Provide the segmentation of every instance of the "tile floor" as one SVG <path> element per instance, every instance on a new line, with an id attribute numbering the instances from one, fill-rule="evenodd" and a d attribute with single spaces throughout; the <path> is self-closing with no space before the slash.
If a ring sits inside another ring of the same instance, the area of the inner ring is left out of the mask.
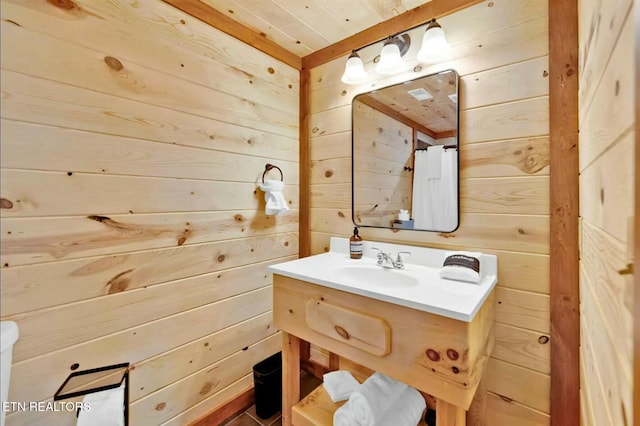
<path id="1" fill-rule="evenodd" d="M 282 423 L 281 412 L 277 413 L 269 419 L 262 419 L 256 415 L 255 405 L 244 412 L 233 418 L 226 421 L 223 425 L 226 426 L 280 426 Z M 311 375 L 301 371 L 301 396 L 305 396 L 322 383 L 321 380 Z"/>

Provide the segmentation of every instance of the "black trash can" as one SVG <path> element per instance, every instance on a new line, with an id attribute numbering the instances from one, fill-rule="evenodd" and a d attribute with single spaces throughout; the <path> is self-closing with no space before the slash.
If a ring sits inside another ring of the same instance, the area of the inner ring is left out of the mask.
<path id="1" fill-rule="evenodd" d="M 255 392 L 255 403 L 256 413 L 260 418 L 265 419 L 269 418 L 281 410 L 282 406 L 282 354 L 279 352 L 260 362 L 253 366 L 253 372 Z"/>

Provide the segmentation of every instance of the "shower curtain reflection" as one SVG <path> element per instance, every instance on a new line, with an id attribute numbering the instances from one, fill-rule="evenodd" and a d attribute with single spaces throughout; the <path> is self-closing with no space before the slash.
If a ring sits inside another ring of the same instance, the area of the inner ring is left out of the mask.
<path id="1" fill-rule="evenodd" d="M 457 148 L 445 148 L 441 146 L 433 146 L 425 150 L 415 150 L 414 155 L 413 185 L 412 200 L 412 211 L 415 227 L 419 229 L 429 229 L 443 231 L 450 231 L 456 228 L 458 220 L 457 171 Z"/>

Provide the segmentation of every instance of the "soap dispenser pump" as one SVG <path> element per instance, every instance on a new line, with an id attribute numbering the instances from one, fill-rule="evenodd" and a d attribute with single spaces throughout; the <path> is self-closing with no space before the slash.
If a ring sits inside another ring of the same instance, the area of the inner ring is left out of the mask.
<path id="1" fill-rule="evenodd" d="M 358 227 L 354 227 L 354 232 L 350 239 L 350 259 L 361 259 L 363 255 L 363 241 L 359 234 Z"/>

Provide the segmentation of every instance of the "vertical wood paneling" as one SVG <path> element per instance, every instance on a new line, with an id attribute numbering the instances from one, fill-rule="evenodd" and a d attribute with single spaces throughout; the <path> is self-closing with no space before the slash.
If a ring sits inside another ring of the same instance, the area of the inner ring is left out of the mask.
<path id="1" fill-rule="evenodd" d="M 634 292 L 637 299 L 637 269 L 633 269 L 633 258 L 638 259 L 638 237 L 632 238 L 634 222 L 637 230 L 638 196 L 634 203 L 630 194 L 637 193 L 638 144 L 635 129 L 638 111 L 636 94 L 638 79 L 633 53 L 638 50 L 638 23 L 631 12 L 638 3 L 631 0 L 598 2 L 580 1 L 580 53 L 579 62 L 581 67 L 579 101 L 580 133 L 579 141 L 580 159 L 580 257 L 581 339 L 580 355 L 582 363 L 581 392 L 583 424 L 638 424 L 638 405 L 633 403 L 634 381 L 633 329 L 637 329 L 637 312 L 634 323 Z"/>
<path id="2" fill-rule="evenodd" d="M 271 275 L 265 271 L 269 264 L 298 257 L 299 198 L 301 178 L 299 162 L 299 72 L 158 0 L 132 3 L 119 0 L 56 2 L 2 0 L 2 92 L 1 122 L 2 220 L 1 318 L 17 321 L 22 336 L 14 348 L 14 364 L 9 398 L 13 401 L 48 401 L 76 363 L 80 370 L 123 362 L 132 362 L 131 424 L 188 424 L 245 392 L 251 385 L 251 366 L 280 349 L 280 337 L 271 324 Z M 267 162 L 278 165 L 283 171 L 290 211 L 279 217 L 264 215 L 264 195 L 257 187 Z M 18 412 L 8 415 L 8 425 L 74 424 L 73 413 Z"/>
<path id="3" fill-rule="evenodd" d="M 361 235 L 367 239 L 443 248 L 479 250 L 498 254 L 501 271 L 496 310 L 496 346 L 487 379 L 485 417 L 474 415 L 467 420 L 472 424 L 519 425 L 544 425 L 549 423 L 550 390 L 549 321 L 549 161 L 548 32 L 546 2 L 525 0 L 498 0 L 473 6 L 439 20 L 453 44 L 452 61 L 424 66 L 421 71 L 381 78 L 371 71 L 375 47 L 363 50 L 362 55 L 371 80 L 361 85 L 349 86 L 339 82 L 346 58 L 330 61 L 311 70 L 311 104 L 309 129 L 314 170 L 311 185 L 311 245 L 313 254 L 328 250 L 328 238 L 333 235 L 348 236 L 351 231 L 349 140 L 348 135 L 351 128 L 351 100 L 359 93 L 452 67 L 461 74 L 461 203 L 461 227 L 453 234 L 444 234 L 362 228 Z M 411 69 L 415 66 L 415 52 L 411 51 L 406 56 Z M 536 386 L 535 396 L 531 392 L 532 382 Z"/>

